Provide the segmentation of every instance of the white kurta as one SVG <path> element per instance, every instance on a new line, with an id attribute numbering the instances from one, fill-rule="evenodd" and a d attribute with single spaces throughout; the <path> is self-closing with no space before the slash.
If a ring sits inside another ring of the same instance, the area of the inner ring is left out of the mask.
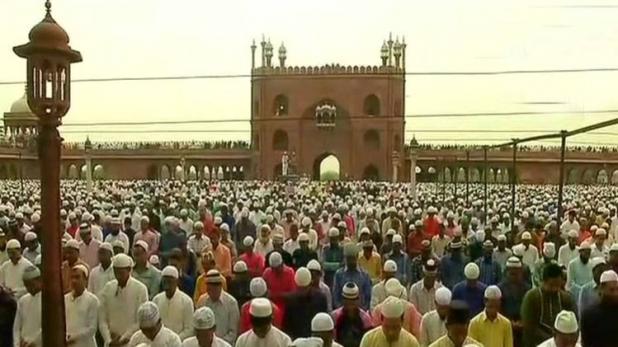
<path id="1" fill-rule="evenodd" d="M 99 296 L 101 291 L 107 283 L 113 281 L 115 277 L 111 263 L 107 269 L 103 269 L 100 264 L 93 268 L 90 273 L 88 286 L 88 290 L 95 295 Z"/>
<path id="2" fill-rule="evenodd" d="M 222 339 L 216 336 L 213 336 L 213 339 L 211 347 L 232 347 L 229 343 Z M 196 337 L 192 337 L 185 339 L 182 344 L 182 347 L 200 347 L 198 341 Z"/>
<path id="3" fill-rule="evenodd" d="M 177 289 L 171 299 L 168 298 L 165 292 L 160 293 L 155 296 L 152 301 L 158 306 L 161 319 L 164 325 L 174 332 L 179 335 L 180 339 L 183 340 L 193 335 L 192 317 L 193 313 L 193 301 L 188 295 Z"/>
<path id="4" fill-rule="evenodd" d="M 567 267 L 571 260 L 576 259 L 579 255 L 579 247 L 577 246 L 576 245 L 574 249 L 570 249 L 569 244 L 564 244 L 566 245 L 562 245 L 559 249 L 558 256 L 558 263 L 559 265 Z"/>
<path id="5" fill-rule="evenodd" d="M 100 333 L 106 343 L 110 343 L 112 333 L 122 337 L 120 339 L 129 339 L 139 329 L 137 313 L 139 306 L 148 300 L 148 292 L 146 287 L 139 281 L 131 277 L 124 288 L 119 287 L 116 279 L 106 284 L 99 296 L 100 303 L 99 324 Z"/>
<path id="6" fill-rule="evenodd" d="M 280 330 L 273 326 L 271 328 L 264 338 L 259 337 L 251 330 L 244 333 L 240 336 L 236 342 L 235 347 L 288 347 L 292 342 L 289 336 Z"/>
<path id="7" fill-rule="evenodd" d="M 20 347 L 20 340 L 29 343 L 34 343 L 36 347 L 42 347 L 41 334 L 41 292 L 40 292 L 33 296 L 28 293 L 19 299 L 13 329 L 14 347 Z"/>
<path id="8" fill-rule="evenodd" d="M 553 337 L 549 339 L 538 345 L 537 347 L 557 347 Z M 576 347 L 581 347 L 580 343 L 576 343 L 575 346 Z"/>
<path id="9" fill-rule="evenodd" d="M 99 301 L 95 295 L 86 290 L 76 299 L 72 292 L 65 295 L 66 326 L 67 336 L 76 340 L 72 347 L 96 347 L 95 335 L 98 328 Z"/>
<path id="10" fill-rule="evenodd" d="M 33 266 L 31 262 L 26 259 L 25 257 L 21 257 L 16 264 L 9 260 L 5 261 L 0 267 L 0 284 L 9 289 L 15 292 L 15 297 L 20 298 L 27 293 L 26 289 L 24 285 L 22 277 L 25 269 L 30 266 Z"/>
<path id="11" fill-rule="evenodd" d="M 144 343 L 151 347 L 182 347 L 181 341 L 177 334 L 172 331 L 164 326 L 163 326 L 153 340 L 148 339 L 140 330 L 136 331 L 132 336 L 129 342 L 128 347 L 135 347 L 143 343 Z"/>
<path id="12" fill-rule="evenodd" d="M 447 333 L 445 324 L 445 320 L 441 320 L 436 310 L 433 310 L 423 315 L 421 322 L 421 335 L 419 340 L 421 347 L 427 347 Z"/>
<path id="13" fill-rule="evenodd" d="M 128 236 L 123 232 L 119 230 L 119 233 L 115 236 L 111 234 L 111 233 L 106 236 L 105 241 L 111 244 L 113 244 L 114 241 L 118 240 L 122 242 L 125 254 L 128 254 L 128 252 L 130 248 Z"/>

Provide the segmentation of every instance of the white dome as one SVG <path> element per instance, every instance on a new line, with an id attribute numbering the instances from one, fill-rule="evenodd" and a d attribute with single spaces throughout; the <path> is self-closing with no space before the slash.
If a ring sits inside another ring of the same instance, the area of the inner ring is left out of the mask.
<path id="1" fill-rule="evenodd" d="M 22 97 L 14 102 L 11 107 L 10 109 L 10 113 L 27 113 L 31 114 L 32 112 L 27 102 L 27 97 L 25 93 L 24 93 Z"/>

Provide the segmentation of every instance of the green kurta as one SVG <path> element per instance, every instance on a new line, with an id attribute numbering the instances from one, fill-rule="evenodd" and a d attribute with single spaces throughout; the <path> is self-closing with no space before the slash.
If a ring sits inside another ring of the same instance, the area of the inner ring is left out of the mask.
<path id="1" fill-rule="evenodd" d="M 534 347 L 553 336 L 553 327 L 556 316 L 562 310 L 567 310 L 577 312 L 576 307 L 572 300 L 570 295 L 565 291 L 554 294 L 543 291 L 541 288 L 533 288 L 526 293 L 523 300 L 521 311 L 522 322 L 524 326 L 523 341 L 523 347 Z"/>

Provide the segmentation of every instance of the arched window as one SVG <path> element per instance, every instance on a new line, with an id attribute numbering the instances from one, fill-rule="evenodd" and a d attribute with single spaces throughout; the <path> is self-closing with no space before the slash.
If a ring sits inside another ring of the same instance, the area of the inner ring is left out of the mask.
<path id="1" fill-rule="evenodd" d="M 614 185 L 618 185 L 618 169 L 614 171 L 611 178 L 611 184 Z"/>
<path id="2" fill-rule="evenodd" d="M 280 95 L 277 95 L 274 101 L 273 110 L 273 114 L 276 116 L 284 116 L 288 114 L 288 98 L 284 95 L 282 94 L 278 94 Z"/>
<path id="3" fill-rule="evenodd" d="M 598 172 L 597 177 L 596 183 L 599 184 L 607 184 L 609 183 L 609 179 L 607 171 L 604 169 L 603 169 Z"/>
<path id="4" fill-rule="evenodd" d="M 286 132 L 282 130 L 278 130 L 274 132 L 273 141 L 273 150 L 283 151 L 287 151 L 288 149 L 288 137 L 287 132 Z"/>
<path id="5" fill-rule="evenodd" d="M 364 103 L 363 109 L 365 114 L 368 115 L 375 116 L 379 116 L 380 114 L 380 102 L 377 96 L 373 94 L 371 94 L 365 98 Z"/>
<path id="6" fill-rule="evenodd" d="M 102 165 L 98 164 L 99 165 L 94 166 L 93 173 L 93 179 L 97 180 L 101 180 L 104 179 L 104 169 Z"/>
<path id="7" fill-rule="evenodd" d="M 376 150 L 380 148 L 380 137 L 378 132 L 374 129 L 370 129 L 365 132 L 364 135 L 363 139 L 365 147 Z"/>

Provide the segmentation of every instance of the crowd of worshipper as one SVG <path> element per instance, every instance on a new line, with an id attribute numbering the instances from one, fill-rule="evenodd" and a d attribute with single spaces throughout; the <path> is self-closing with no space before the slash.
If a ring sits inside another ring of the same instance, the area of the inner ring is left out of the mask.
<path id="1" fill-rule="evenodd" d="M 565 186 L 563 204 L 559 210 L 553 186 L 518 185 L 517 205 L 512 216 L 509 186 L 491 185 L 485 199 L 483 186 L 471 185 L 468 197 L 459 196 L 452 190 L 437 192 L 433 184 L 418 184 L 415 196 L 409 183 L 354 182 L 178 181 L 106 181 L 89 191 L 82 181 L 62 181 L 60 218 L 63 256 L 61 272 L 68 346 L 265 347 L 417 347 L 537 347 L 601 347 L 618 345 L 615 324 L 618 313 L 618 188 L 609 186 Z M 15 181 L 0 182 L 0 347 L 41 347 L 41 301 L 43 256 L 40 248 L 50 231 L 41 222 L 40 199 L 37 185 L 29 181 L 24 189 Z M 558 225 L 558 210 L 563 214 Z"/>
<path id="2" fill-rule="evenodd" d="M 114 142 L 92 142 L 92 148 L 98 150 L 138 150 L 142 149 L 159 150 L 178 150 L 201 149 L 249 149 L 249 143 L 241 140 L 234 141 L 159 141 L 145 142 L 147 141 L 135 142 L 118 141 Z M 84 145 L 84 142 L 67 142 L 62 144 L 64 149 L 83 149 Z"/>

